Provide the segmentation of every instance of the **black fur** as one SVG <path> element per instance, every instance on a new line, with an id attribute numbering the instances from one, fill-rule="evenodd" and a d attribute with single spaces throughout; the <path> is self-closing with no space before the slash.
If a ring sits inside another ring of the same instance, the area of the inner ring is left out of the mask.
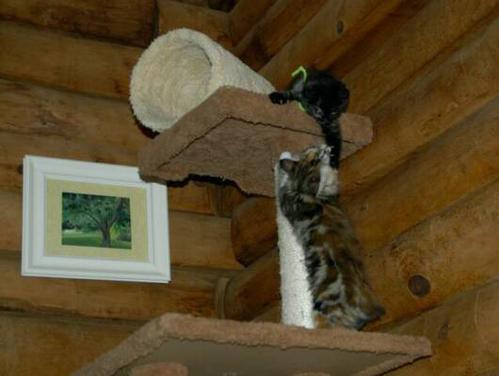
<path id="1" fill-rule="evenodd" d="M 276 104 L 282 104 L 292 101 L 298 101 L 303 107 L 306 112 L 315 119 L 321 128 L 325 138 L 326 144 L 332 148 L 331 153 L 330 163 L 333 168 L 338 169 L 341 152 L 342 139 L 339 119 L 342 113 L 346 111 L 349 101 L 349 92 L 344 83 L 337 79 L 328 72 L 307 69 L 307 76 L 306 81 L 302 73 L 294 77 L 288 90 L 278 92 L 274 92 L 269 95 L 270 100 Z"/>

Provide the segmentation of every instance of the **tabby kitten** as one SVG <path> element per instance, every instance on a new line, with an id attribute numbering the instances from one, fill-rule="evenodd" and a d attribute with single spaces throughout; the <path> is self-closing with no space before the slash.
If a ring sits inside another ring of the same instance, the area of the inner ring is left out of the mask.
<path id="1" fill-rule="evenodd" d="M 338 203 L 338 171 L 330 166 L 331 147 L 323 146 L 307 148 L 300 156 L 293 156 L 289 153 L 283 153 L 277 166 L 279 177 L 278 198 L 282 213 L 286 216 L 304 250 L 308 280 L 313 300 L 315 327 L 323 327 L 341 325 L 349 328 L 360 329 L 368 322 L 376 319 L 384 313 L 384 309 L 378 304 L 367 282 L 360 257 L 361 246 L 348 219 Z"/>
<path id="2" fill-rule="evenodd" d="M 276 104 L 282 104 L 292 101 L 298 101 L 305 112 L 314 118 L 321 128 L 326 140 L 326 144 L 331 147 L 332 152 L 331 157 L 331 166 L 338 169 L 340 157 L 342 141 L 340 125 L 339 119 L 342 113 L 346 111 L 349 101 L 349 92 L 344 83 L 338 80 L 327 72 L 301 68 L 293 74 L 293 79 L 288 90 L 280 92 L 274 92 L 269 95 L 270 100 Z"/>

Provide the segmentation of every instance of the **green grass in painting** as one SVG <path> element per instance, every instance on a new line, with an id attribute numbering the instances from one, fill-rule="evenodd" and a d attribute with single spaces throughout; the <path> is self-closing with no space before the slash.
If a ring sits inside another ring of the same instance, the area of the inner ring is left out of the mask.
<path id="1" fill-rule="evenodd" d="M 100 232 L 83 232 L 71 230 L 67 230 L 62 232 L 62 244 L 65 245 L 83 246 L 96 247 L 101 247 L 102 236 Z M 122 241 L 117 239 L 111 238 L 111 248 L 120 249 L 131 249 L 131 242 L 126 241 Z"/>

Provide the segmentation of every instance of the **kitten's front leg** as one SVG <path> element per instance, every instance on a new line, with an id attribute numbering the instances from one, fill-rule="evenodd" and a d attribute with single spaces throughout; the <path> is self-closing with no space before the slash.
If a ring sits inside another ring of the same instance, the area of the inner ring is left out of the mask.
<path id="1" fill-rule="evenodd" d="M 276 91 L 269 94 L 269 97 L 272 102 L 272 103 L 281 105 L 286 103 L 294 99 L 289 91 L 285 91 L 279 92 Z"/>

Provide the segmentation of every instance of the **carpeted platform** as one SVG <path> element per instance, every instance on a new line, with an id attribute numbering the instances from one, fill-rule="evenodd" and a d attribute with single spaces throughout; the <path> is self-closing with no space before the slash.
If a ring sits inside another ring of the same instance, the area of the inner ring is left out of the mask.
<path id="1" fill-rule="evenodd" d="M 139 157 L 139 168 L 142 176 L 170 181 L 182 181 L 190 175 L 207 176 L 227 179 L 235 182 L 246 193 L 274 196 L 274 187 L 273 166 L 282 151 L 298 152 L 311 145 L 323 143 L 322 133 L 311 117 L 299 110 L 296 103 L 281 106 L 272 104 L 267 96 L 231 87 L 222 87 L 197 107 L 178 120 L 175 125 L 161 133 L 142 150 Z M 341 120 L 344 142 L 342 159 L 371 142 L 373 137 L 372 125 L 369 119 L 360 115 L 344 114 Z"/>
<path id="2" fill-rule="evenodd" d="M 333 375 L 355 375 L 360 376 L 377 375 L 431 354 L 431 344 L 426 338 L 351 331 L 343 328 L 313 330 L 270 323 L 258 323 L 208 319 L 176 314 L 167 314 L 150 322 L 116 347 L 74 374 L 74 376 L 106 376 L 115 375 L 166 376 L 170 375 L 215 376 L 227 375 L 248 376 Z"/>

